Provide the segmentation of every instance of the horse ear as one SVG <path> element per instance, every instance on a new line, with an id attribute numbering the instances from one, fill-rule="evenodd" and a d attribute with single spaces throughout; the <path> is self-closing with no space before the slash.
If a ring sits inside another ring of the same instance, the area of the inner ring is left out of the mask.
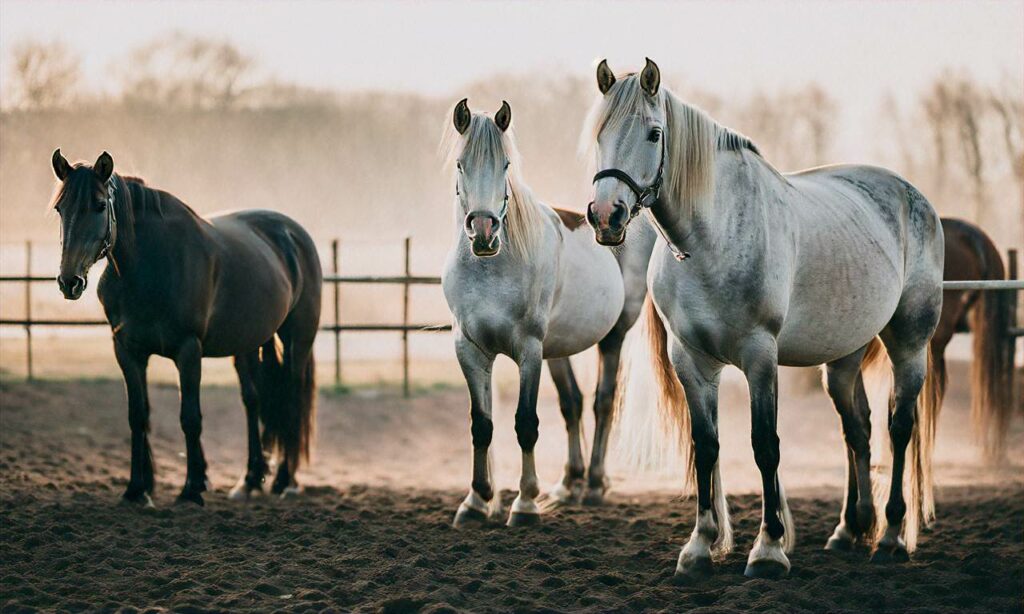
<path id="1" fill-rule="evenodd" d="M 503 100 L 501 108 L 499 109 L 494 118 L 495 122 L 501 131 L 504 132 L 508 129 L 511 121 L 511 109 L 508 103 Z"/>
<path id="2" fill-rule="evenodd" d="M 108 152 L 104 151 L 98 158 L 93 168 L 95 173 L 101 182 L 105 182 L 112 176 L 114 165 L 113 160 Z"/>
<path id="3" fill-rule="evenodd" d="M 597 84 L 599 89 L 602 94 L 606 94 L 616 82 L 614 74 L 609 67 L 606 59 L 603 59 L 597 67 Z"/>
<path id="4" fill-rule="evenodd" d="M 61 153 L 60 149 L 58 148 L 54 150 L 52 157 L 52 164 L 54 172 L 58 180 L 64 181 L 72 170 L 71 166 Z"/>
<path id="5" fill-rule="evenodd" d="M 453 115 L 453 120 L 456 130 L 461 134 L 465 134 L 469 127 L 471 122 L 471 113 L 468 106 L 468 98 L 463 98 L 455 107 Z"/>
<path id="6" fill-rule="evenodd" d="M 652 96 L 656 95 L 660 86 L 660 70 L 656 64 L 648 58 L 645 58 L 646 62 L 645 66 L 640 75 L 640 83 L 642 88 L 648 95 Z"/>

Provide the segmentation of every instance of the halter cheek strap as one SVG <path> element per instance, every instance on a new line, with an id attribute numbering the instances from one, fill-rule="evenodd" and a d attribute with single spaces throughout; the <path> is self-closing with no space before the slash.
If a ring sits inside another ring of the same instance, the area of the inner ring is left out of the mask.
<path id="1" fill-rule="evenodd" d="M 114 178 L 112 175 L 107 184 L 107 200 L 105 208 L 107 213 L 107 231 L 101 248 L 95 260 L 96 262 L 106 256 L 113 266 L 116 273 L 120 275 L 119 268 L 116 261 L 113 257 L 112 250 L 116 225 L 116 215 L 114 207 L 115 191 L 115 185 Z"/>
<path id="2" fill-rule="evenodd" d="M 605 178 L 613 178 L 625 184 L 636 196 L 636 200 L 629 212 L 629 221 L 645 210 L 648 211 L 651 223 L 665 241 L 676 260 L 681 261 L 691 257 L 689 253 L 681 250 L 672 243 L 650 209 L 659 198 L 664 179 L 664 167 L 666 155 L 666 139 L 662 138 L 661 157 L 655 180 L 647 187 L 641 188 L 629 174 L 617 168 L 610 168 L 602 170 L 596 173 L 593 179 L 593 183 Z"/>

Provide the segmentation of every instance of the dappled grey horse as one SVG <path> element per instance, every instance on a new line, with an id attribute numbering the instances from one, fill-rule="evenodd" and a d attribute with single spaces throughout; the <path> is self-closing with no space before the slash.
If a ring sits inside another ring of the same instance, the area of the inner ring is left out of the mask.
<path id="1" fill-rule="evenodd" d="M 692 469 L 696 474 L 698 514 L 695 529 L 679 557 L 676 574 L 687 581 L 711 571 L 712 546 L 728 549 L 728 511 L 718 477 L 717 391 L 723 366 L 733 364 L 746 374 L 751 398 L 752 443 L 763 486 L 763 524 L 746 564 L 748 576 L 775 577 L 789 573 L 788 551 L 793 545 L 792 525 L 778 475 L 778 365 L 827 365 L 827 389 L 839 414 L 847 443 L 848 483 L 843 514 L 828 547 L 848 548 L 872 530 L 875 518 L 870 480 L 869 413 L 861 373 L 865 357 L 881 338 L 893 366 L 894 385 L 888 425 L 894 458 L 885 527 L 873 556 L 875 560 L 905 559 L 914 546 L 919 518 L 926 522 L 933 517 L 930 470 L 937 389 L 927 350 L 942 305 L 943 235 L 937 214 L 916 188 L 887 170 L 864 166 L 829 166 L 783 176 L 765 161 L 750 140 L 720 125 L 661 86 L 659 68 L 649 60 L 641 73 L 617 78 L 603 61 L 596 70 L 600 96 L 584 137 L 594 148 L 598 169 L 588 216 L 599 244 L 620 244 L 632 215 L 647 209 L 663 235 L 652 256 L 648 279 L 653 301 L 649 310 L 656 369 L 666 407 L 692 438 Z M 911 493 L 904 499 L 904 471 L 909 453 Z M 627 395 L 622 421 L 632 419 Z M 906 544 L 900 534 L 906 519 Z"/>
<path id="2" fill-rule="evenodd" d="M 520 367 L 520 391 L 514 422 L 522 454 L 522 479 L 509 519 L 509 525 L 534 523 L 540 519 L 539 491 L 534 464 L 534 447 L 538 436 L 537 397 L 542 360 L 547 359 L 568 431 L 568 460 L 562 480 L 550 494 L 551 503 L 601 503 L 608 485 L 603 465 L 615 401 L 620 349 L 626 332 L 637 319 L 646 293 L 646 270 L 655 236 L 648 227 L 615 255 L 594 244 L 582 215 L 550 208 L 536 200 L 521 178 L 519 156 L 509 130 L 512 111 L 506 102 L 493 117 L 471 113 L 465 98 L 456 105 L 444 139 L 450 164 L 455 167 L 455 238 L 443 271 L 443 289 L 455 321 L 454 332 L 456 353 L 469 387 L 473 459 L 472 488 L 455 515 L 455 526 L 482 521 L 502 513 L 493 482 L 488 451 L 492 437 L 492 366 L 498 353 L 511 357 Z M 594 406 L 596 426 L 589 471 L 585 474 L 581 437 L 582 399 L 568 357 L 597 344 L 600 356 L 599 375 Z"/>

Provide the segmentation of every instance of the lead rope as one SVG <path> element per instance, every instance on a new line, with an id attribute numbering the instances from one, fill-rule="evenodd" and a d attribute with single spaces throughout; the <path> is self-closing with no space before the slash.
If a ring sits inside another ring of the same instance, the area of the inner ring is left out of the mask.
<path id="1" fill-rule="evenodd" d="M 673 243 L 668 237 L 664 229 L 657 221 L 653 213 L 649 207 L 643 208 L 643 209 L 648 214 L 648 218 L 651 224 L 656 230 L 664 241 L 665 241 L 675 260 L 681 262 L 686 259 L 691 257 L 690 253 L 679 249 Z"/>

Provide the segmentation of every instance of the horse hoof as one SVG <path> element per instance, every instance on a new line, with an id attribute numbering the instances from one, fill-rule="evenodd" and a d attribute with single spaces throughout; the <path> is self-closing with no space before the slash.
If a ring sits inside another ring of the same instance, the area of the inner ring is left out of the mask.
<path id="1" fill-rule="evenodd" d="M 673 577 L 672 582 L 677 585 L 692 585 L 697 584 L 702 581 L 713 575 L 713 563 L 710 557 L 703 556 L 684 561 L 680 560 Z"/>
<path id="2" fill-rule="evenodd" d="M 765 559 L 749 562 L 746 567 L 744 573 L 745 576 L 750 578 L 773 579 L 780 579 L 786 577 L 789 572 L 789 568 L 784 564 L 779 561 L 772 559 Z"/>
<path id="3" fill-rule="evenodd" d="M 900 543 L 894 544 L 885 544 L 879 543 L 879 544 L 869 560 L 873 563 L 881 564 L 902 563 L 910 562 L 909 554 L 904 545 Z"/>
<path id="4" fill-rule="evenodd" d="M 588 488 L 583 497 L 582 502 L 583 506 L 600 506 L 604 504 L 605 492 L 605 488 L 593 489 Z"/>
<path id="5" fill-rule="evenodd" d="M 192 503 L 202 507 L 206 505 L 200 492 L 192 491 L 182 491 L 179 495 L 176 501 L 177 504 L 187 504 Z"/>
<path id="6" fill-rule="evenodd" d="M 510 514 L 507 524 L 510 527 L 523 527 L 536 526 L 541 524 L 541 515 L 538 513 L 513 511 Z"/>
<path id="7" fill-rule="evenodd" d="M 840 536 L 833 536 L 829 538 L 824 548 L 826 551 L 837 552 L 851 552 L 854 548 L 854 544 L 853 540 Z"/>
<path id="8" fill-rule="evenodd" d="M 123 496 L 121 501 L 124 504 L 140 507 L 144 509 L 154 509 L 155 506 L 148 492 L 143 491 L 143 492 L 136 494 L 126 492 Z"/>
<path id="9" fill-rule="evenodd" d="M 453 523 L 453 527 L 457 529 L 467 528 L 482 527 L 487 526 L 489 519 L 486 512 L 462 504 L 459 508 L 455 516 Z"/>
<path id="10" fill-rule="evenodd" d="M 294 485 L 286 487 L 282 490 L 279 496 L 282 499 L 292 499 L 300 497 L 304 492 L 304 488 L 300 485 Z"/>
<path id="11" fill-rule="evenodd" d="M 239 484 L 231 489 L 228 494 L 228 499 L 232 501 L 241 502 L 249 501 L 252 498 L 263 494 L 262 489 L 245 484 Z"/>

